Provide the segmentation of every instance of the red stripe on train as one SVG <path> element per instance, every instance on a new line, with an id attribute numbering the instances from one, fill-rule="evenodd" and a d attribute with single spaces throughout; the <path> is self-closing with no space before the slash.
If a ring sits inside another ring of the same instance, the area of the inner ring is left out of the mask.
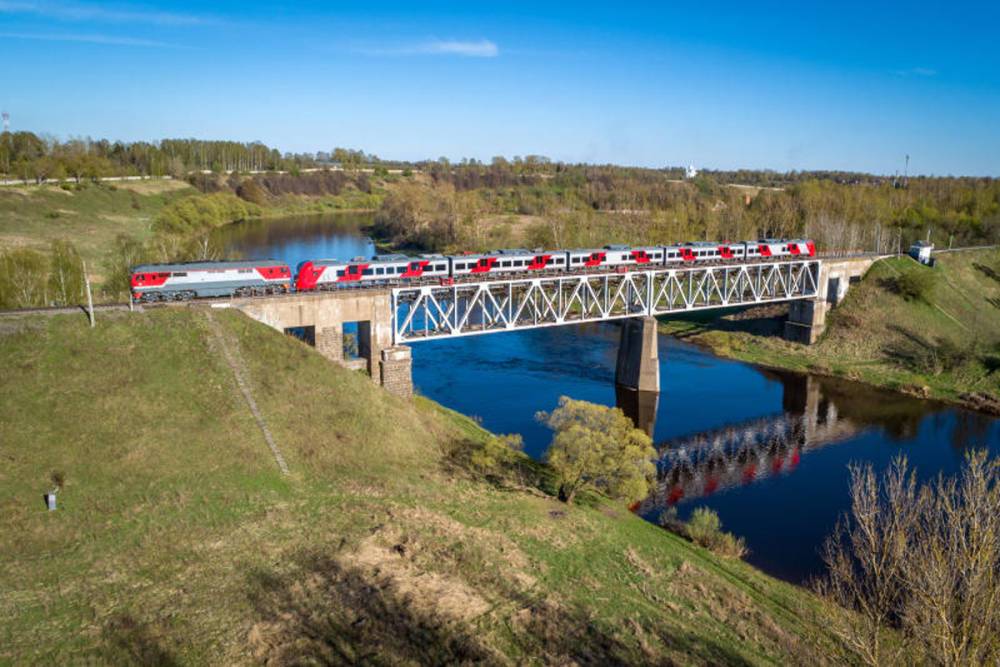
<path id="1" fill-rule="evenodd" d="M 327 267 L 323 266 L 316 267 L 311 261 L 306 261 L 300 265 L 295 285 L 297 291 L 308 291 L 316 288 L 319 279 Z"/>
<path id="2" fill-rule="evenodd" d="M 362 280 L 363 272 L 369 265 L 367 264 L 360 264 L 348 265 L 344 272 L 344 276 L 337 276 L 337 282 L 353 282 Z"/>
<path id="3" fill-rule="evenodd" d="M 399 274 L 404 278 L 414 278 L 422 276 L 427 266 L 430 262 L 426 260 L 412 262 L 408 265 L 406 270 L 403 274 Z"/>
<path id="4" fill-rule="evenodd" d="M 158 287 L 165 284 L 170 275 L 170 272 L 158 272 L 154 273 L 136 273 L 131 275 L 131 285 L 133 288 L 140 287 Z"/>
<path id="5" fill-rule="evenodd" d="M 532 261 L 527 267 L 528 270 L 542 270 L 547 266 L 551 259 L 551 255 L 543 255 L 535 256 Z"/>
<path id="6" fill-rule="evenodd" d="M 266 280 L 278 280 L 287 278 L 291 275 L 287 266 L 276 265 L 278 266 L 273 266 L 255 267 L 255 270 Z"/>
<path id="7" fill-rule="evenodd" d="M 496 262 L 496 257 L 489 257 L 487 258 L 481 258 L 477 263 L 470 271 L 472 273 L 489 273 Z"/>

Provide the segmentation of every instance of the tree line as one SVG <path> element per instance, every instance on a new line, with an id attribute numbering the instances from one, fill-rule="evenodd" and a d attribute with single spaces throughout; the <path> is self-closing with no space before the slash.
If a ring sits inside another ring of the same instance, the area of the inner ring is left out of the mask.
<path id="1" fill-rule="evenodd" d="M 929 238 L 940 247 L 1000 243 L 1000 182 L 990 179 L 911 179 L 908 189 L 883 185 L 854 185 L 814 179 L 782 189 L 730 188 L 705 175 L 680 183 L 654 171 L 604 167 L 567 168 L 550 177 L 489 166 L 430 172 L 432 182 L 396 186 L 388 193 L 376 218 L 376 232 L 405 246 L 431 250 L 486 250 L 512 244 L 551 247 L 589 246 L 615 242 L 635 244 L 756 239 L 764 237 L 806 237 L 815 239 L 823 250 L 905 251 L 914 240 Z"/>
<path id="2" fill-rule="evenodd" d="M 204 171 L 223 172 L 288 171 L 332 165 L 331 154 L 344 158 L 349 167 L 361 166 L 379 158 L 359 152 L 336 149 L 331 153 L 314 154 L 310 153 L 283 153 L 260 142 L 244 142 L 189 139 L 165 139 L 154 142 L 139 141 L 135 142 L 111 141 L 104 139 L 74 138 L 64 141 L 25 131 L 0 133 L 0 177 L 39 182 L 71 178 L 78 181 L 114 176 L 172 176 L 181 179 L 191 172 Z"/>

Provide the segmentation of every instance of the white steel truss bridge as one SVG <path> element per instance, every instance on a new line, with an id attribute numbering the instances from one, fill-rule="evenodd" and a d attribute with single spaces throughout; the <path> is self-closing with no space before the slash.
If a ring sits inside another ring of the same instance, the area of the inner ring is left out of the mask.
<path id="1" fill-rule="evenodd" d="M 391 294 L 394 345 L 426 340 L 570 324 L 815 298 L 819 295 L 820 259 L 810 259 L 682 268 L 661 268 L 623 272 L 565 274 L 440 285 L 418 285 L 394 288 Z"/>

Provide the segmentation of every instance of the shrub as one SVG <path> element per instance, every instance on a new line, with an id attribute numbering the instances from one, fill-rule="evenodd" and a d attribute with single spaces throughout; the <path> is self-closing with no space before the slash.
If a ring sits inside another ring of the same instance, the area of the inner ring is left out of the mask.
<path id="1" fill-rule="evenodd" d="M 177 234 L 185 234 L 202 231 L 255 216 L 260 215 L 260 206 L 242 200 L 230 192 L 189 196 L 175 201 L 163 208 L 153 223 L 153 231 Z"/>
<path id="2" fill-rule="evenodd" d="M 700 507 L 695 509 L 686 525 L 687 536 L 696 543 L 722 556 L 736 558 L 741 558 L 748 554 L 744 539 L 722 531 L 722 522 L 715 511 L 704 507 Z"/>
<path id="3" fill-rule="evenodd" d="M 446 444 L 444 451 L 446 464 L 454 470 L 461 470 L 475 477 L 501 485 L 512 483 L 523 486 L 528 482 L 533 485 L 537 485 L 540 479 L 538 473 L 539 466 L 523 453 L 523 440 L 519 434 L 510 434 L 490 437 L 482 440 L 476 439 L 457 440 Z"/>
<path id="4" fill-rule="evenodd" d="M 928 302 L 931 293 L 937 281 L 937 277 L 933 270 L 928 268 L 918 267 L 904 273 L 893 280 L 895 290 L 907 300 Z"/>
<path id="5" fill-rule="evenodd" d="M 259 206 L 263 206 L 267 204 L 267 195 L 263 188 L 260 187 L 254 179 L 250 178 L 245 180 L 238 185 L 236 189 L 237 196 L 246 201 Z"/>

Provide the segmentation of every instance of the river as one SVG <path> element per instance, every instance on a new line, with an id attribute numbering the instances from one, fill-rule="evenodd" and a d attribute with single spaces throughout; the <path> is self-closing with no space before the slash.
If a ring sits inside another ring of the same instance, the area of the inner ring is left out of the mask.
<path id="1" fill-rule="evenodd" d="M 746 561 L 775 576 L 799 584 L 822 572 L 819 549 L 840 515 L 848 509 L 848 464 L 869 462 L 881 470 L 898 454 L 905 454 L 923 479 L 958 470 L 968 449 L 985 446 L 1000 455 L 1000 420 L 976 413 L 836 379 L 772 371 L 715 357 L 700 348 L 660 335 L 661 390 L 660 395 L 615 397 L 614 370 L 620 328 L 616 323 L 575 325 L 412 344 L 413 374 L 416 390 L 435 401 L 479 420 L 484 427 L 496 433 L 521 433 L 528 454 L 541 458 L 552 435 L 535 418 L 536 411 L 553 409 L 561 395 L 608 405 L 627 398 L 620 406 L 651 431 L 661 457 L 658 488 L 637 510 L 653 522 L 665 508 L 674 507 L 682 519 L 700 505 L 717 510 L 725 529 L 745 538 L 751 552 Z M 338 215 L 243 223 L 218 230 L 217 239 L 232 256 L 280 259 L 294 266 L 308 258 L 370 256 L 374 247 L 362 230 L 371 217 L 363 214 Z"/>

